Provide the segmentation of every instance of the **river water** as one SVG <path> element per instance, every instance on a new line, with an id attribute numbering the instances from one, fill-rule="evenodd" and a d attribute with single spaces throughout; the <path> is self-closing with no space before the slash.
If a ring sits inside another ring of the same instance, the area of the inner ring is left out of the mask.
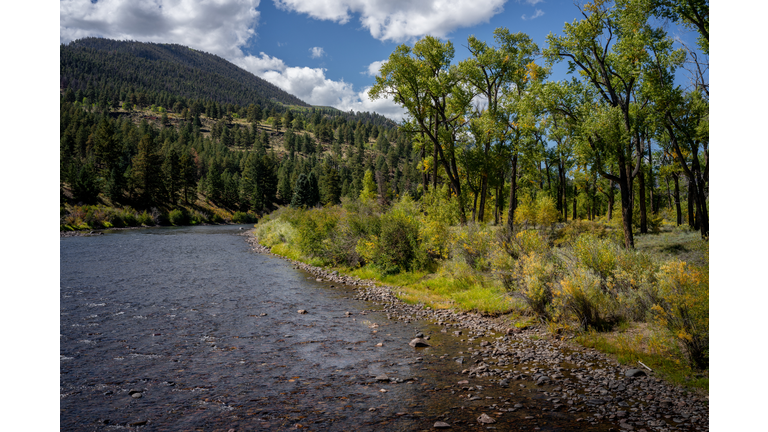
<path id="1" fill-rule="evenodd" d="M 111 231 L 102 236 L 61 238 L 60 247 L 60 430 L 79 431 L 129 429 L 181 431 L 311 430 L 388 431 L 432 430 L 436 421 L 447 422 L 455 430 L 609 430 L 611 423 L 576 423 L 577 415 L 547 410 L 547 390 L 526 384 L 504 389 L 483 378 L 466 379 L 456 358 L 466 354 L 458 338 L 434 324 L 418 321 L 407 323 L 389 318 L 379 305 L 356 299 L 354 288 L 316 281 L 313 276 L 276 257 L 253 252 L 242 236 L 241 225 Z M 430 337 L 428 348 L 413 348 L 407 344 L 419 332 Z M 481 424 L 476 419 L 483 413 L 495 418 L 495 424 Z"/>

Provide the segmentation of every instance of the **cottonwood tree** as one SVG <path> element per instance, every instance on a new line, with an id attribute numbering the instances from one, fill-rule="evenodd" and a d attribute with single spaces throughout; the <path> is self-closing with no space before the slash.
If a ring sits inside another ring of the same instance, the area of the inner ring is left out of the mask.
<path id="1" fill-rule="evenodd" d="M 592 107 L 582 129 L 583 142 L 588 145 L 588 149 L 582 153 L 602 176 L 617 183 L 620 190 L 625 247 L 634 249 L 634 240 L 632 228 L 632 181 L 640 170 L 644 148 L 635 131 L 636 124 L 635 109 L 637 92 L 650 65 L 651 52 L 671 53 L 671 44 L 665 33 L 649 24 L 652 10 L 646 0 L 618 0 L 614 3 L 604 0 L 597 0 L 582 7 L 583 19 L 570 24 L 566 23 L 563 36 L 549 35 L 545 55 L 552 62 L 567 60 L 570 73 L 578 71 L 584 85 L 590 87 L 592 99 L 585 102 Z"/>
<path id="2" fill-rule="evenodd" d="M 471 130 L 478 146 L 480 157 L 470 158 L 479 169 L 479 183 L 477 187 L 480 198 L 478 220 L 483 221 L 484 215 L 485 203 L 489 187 L 492 183 L 498 184 L 499 180 L 493 178 L 498 172 L 507 172 L 499 165 L 512 164 L 509 222 L 514 220 L 516 168 L 516 164 L 521 136 L 518 119 L 530 86 L 546 77 L 547 71 L 535 64 L 534 59 L 539 52 L 538 46 L 524 33 L 511 33 L 505 28 L 499 28 L 494 31 L 494 39 L 497 46 L 492 47 L 471 35 L 468 40 L 468 48 L 472 56 L 459 64 L 463 80 L 467 82 L 475 95 L 479 95 L 486 107 L 477 106 L 472 113 Z"/>
<path id="3" fill-rule="evenodd" d="M 465 205 L 457 162 L 457 140 L 466 121 L 466 114 L 470 106 L 472 94 L 463 84 L 458 67 L 450 65 L 454 55 L 454 45 L 449 41 L 444 43 L 434 37 L 426 36 L 414 44 L 413 49 L 405 44 L 398 46 L 381 68 L 375 84 L 369 91 L 369 97 L 374 100 L 385 97 L 391 97 L 408 111 L 413 125 L 432 146 L 434 151 L 433 182 L 437 180 L 437 163 L 441 164 L 448 179 L 450 187 L 459 204 L 461 223 L 466 223 Z"/>

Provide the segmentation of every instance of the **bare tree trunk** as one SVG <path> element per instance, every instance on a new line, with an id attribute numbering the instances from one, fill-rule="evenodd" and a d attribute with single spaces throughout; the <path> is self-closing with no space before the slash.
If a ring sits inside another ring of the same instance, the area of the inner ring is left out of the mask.
<path id="1" fill-rule="evenodd" d="M 478 221 L 483 222 L 484 218 L 486 199 L 488 184 L 488 176 L 483 176 L 481 181 L 480 192 L 480 207 L 478 213 Z"/>
<path id="2" fill-rule="evenodd" d="M 510 179 L 510 190 L 509 209 L 508 214 L 507 225 L 512 232 L 514 223 L 514 213 L 516 208 L 517 198 L 516 200 L 517 178 L 517 164 L 518 156 L 516 152 L 512 159 L 512 163 Z"/>
<path id="3" fill-rule="evenodd" d="M 576 220 L 577 212 L 577 200 L 578 190 L 576 184 L 574 184 L 574 190 L 573 209 L 573 215 L 572 219 L 575 220 Z"/>
<path id="4" fill-rule="evenodd" d="M 638 191 L 639 197 L 640 219 L 640 233 L 644 234 L 648 234 L 647 217 L 645 189 L 645 180 L 643 171 L 641 169 L 637 176 L 639 189 Z"/>
<path id="5" fill-rule="evenodd" d="M 688 182 L 688 223 L 691 228 L 696 229 L 698 228 L 695 222 L 694 212 L 695 200 L 694 195 L 695 197 L 695 185 L 689 177 Z"/>
<path id="6" fill-rule="evenodd" d="M 673 175 L 674 183 L 674 202 L 676 210 L 676 218 L 677 226 L 682 225 L 682 214 L 680 201 L 679 178 L 680 177 L 676 174 Z"/>
<path id="7" fill-rule="evenodd" d="M 651 146 L 649 143 L 649 185 L 651 204 L 651 209 L 652 213 L 656 214 L 659 210 L 659 203 L 657 202 L 657 198 L 655 192 L 655 179 L 653 173 L 653 166 Z"/>
<path id="8" fill-rule="evenodd" d="M 423 165 L 425 158 L 425 151 L 426 153 L 424 142 L 425 144 L 424 133 L 423 131 L 421 132 L 422 138 L 421 154 L 420 154 L 422 162 L 422 170 L 423 192 L 426 194 L 428 190 L 428 176 L 427 172 L 424 168 Z"/>
<path id="9" fill-rule="evenodd" d="M 612 219 L 613 215 L 612 213 L 613 211 L 615 193 L 614 188 L 615 183 L 613 180 L 609 180 L 608 206 L 608 209 L 607 218 L 609 222 Z"/>

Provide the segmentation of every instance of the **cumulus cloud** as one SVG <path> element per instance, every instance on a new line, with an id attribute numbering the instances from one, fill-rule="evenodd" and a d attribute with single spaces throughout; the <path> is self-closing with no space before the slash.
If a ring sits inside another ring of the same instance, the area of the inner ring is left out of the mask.
<path id="1" fill-rule="evenodd" d="M 222 0 L 201 2 L 194 0 L 122 0 L 100 1 L 93 3 L 89 0 L 60 0 L 60 42 L 64 43 L 87 36 L 96 36 L 120 40 L 135 40 L 149 42 L 178 43 L 186 45 L 227 58 L 232 58 L 242 55 L 241 49 L 254 34 L 259 17 L 258 6 L 260 0 Z"/>
<path id="2" fill-rule="evenodd" d="M 530 17 L 528 17 L 524 14 L 521 18 L 524 20 L 531 20 L 539 17 L 544 15 L 544 13 L 542 10 L 538 9 L 536 9 L 534 15 Z"/>
<path id="3" fill-rule="evenodd" d="M 375 61 L 371 63 L 368 67 L 366 72 L 363 72 L 366 74 L 373 77 L 377 76 L 382 66 L 387 60 L 383 60 L 381 61 Z"/>
<path id="4" fill-rule="evenodd" d="M 311 54 L 311 58 L 320 58 L 324 56 L 325 54 L 324 49 L 321 47 L 314 47 L 309 50 Z"/>
<path id="5" fill-rule="evenodd" d="M 488 21 L 493 16 L 503 11 L 503 5 L 507 0 L 422 0 L 418 1 L 406 0 L 273 0 L 278 8 L 306 14 L 316 19 L 333 21 L 343 24 L 349 22 L 354 14 L 359 14 L 361 23 L 375 39 L 401 42 L 428 34 L 438 37 L 444 37 L 457 28 L 466 27 Z"/>
<path id="6" fill-rule="evenodd" d="M 369 101 L 366 91 L 356 92 L 351 84 L 343 81 L 334 81 L 326 77 L 326 68 L 290 67 L 282 60 L 262 52 L 259 56 L 249 55 L 242 50 L 250 38 L 254 36 L 259 17 L 258 6 L 260 0 L 112 0 L 93 3 L 89 0 L 60 0 L 60 43 L 66 43 L 80 38 L 92 36 L 121 40 L 132 40 L 161 43 L 176 43 L 221 56 L 248 71 L 272 83 L 312 105 L 332 106 L 343 110 L 374 111 L 398 121 L 402 116 L 402 110 L 390 100 Z M 325 54 L 321 46 L 310 49 L 312 57 L 319 57 Z"/>
<path id="7" fill-rule="evenodd" d="M 344 111 L 350 110 L 376 112 L 394 120 L 401 120 L 406 112 L 390 99 L 370 100 L 367 94 L 369 87 L 357 93 L 349 82 L 329 80 L 325 75 L 326 69 L 320 68 L 298 67 L 291 67 L 287 65 L 280 59 L 261 52 L 259 56 L 243 56 L 233 62 L 239 66 L 266 80 L 312 105 L 331 106 Z"/>

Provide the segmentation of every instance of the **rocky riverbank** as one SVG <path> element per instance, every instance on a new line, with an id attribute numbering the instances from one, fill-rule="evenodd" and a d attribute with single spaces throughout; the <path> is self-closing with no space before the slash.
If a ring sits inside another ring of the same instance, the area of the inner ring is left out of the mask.
<path id="1" fill-rule="evenodd" d="M 394 294 L 398 288 L 379 284 L 374 281 L 358 279 L 289 259 L 295 267 L 314 275 L 317 280 L 354 287 L 357 291 L 357 298 L 370 301 L 382 306 L 388 318 L 405 322 L 425 320 L 443 327 L 440 331 L 459 339 L 467 347 L 453 357 L 457 363 L 464 365 L 463 373 L 467 378 L 482 377 L 492 380 L 499 387 L 521 392 L 539 392 L 549 404 L 539 409 L 575 416 L 577 420 L 592 424 L 608 421 L 615 424 L 620 430 L 655 431 L 708 430 L 709 418 L 708 396 L 702 396 L 669 384 L 655 377 L 652 371 L 622 366 L 602 353 L 552 338 L 545 332 L 536 328 L 522 330 L 511 327 L 502 319 L 449 310 L 435 310 L 402 302 Z M 459 381 L 451 391 L 459 404 L 486 399 L 483 388 L 469 386 L 467 381 Z M 512 399 L 494 403 L 485 408 L 501 415 L 526 408 Z M 244 236 L 258 253 L 272 254 L 269 249 L 258 244 L 251 230 Z M 488 424 L 494 419 L 483 413 L 477 420 L 482 424 Z"/>

